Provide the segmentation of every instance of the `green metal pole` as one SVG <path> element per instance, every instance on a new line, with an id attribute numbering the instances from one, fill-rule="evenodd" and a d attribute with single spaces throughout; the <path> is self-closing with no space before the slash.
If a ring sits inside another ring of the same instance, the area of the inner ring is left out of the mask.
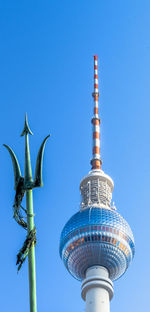
<path id="1" fill-rule="evenodd" d="M 31 188 L 30 190 L 30 186 L 33 182 L 32 175 L 31 163 L 30 156 L 29 143 L 29 139 L 28 132 L 29 134 L 28 128 L 25 134 L 25 183 L 29 188 L 26 192 L 26 199 L 27 219 L 27 227 L 28 235 L 34 228 L 34 223 L 33 204 L 33 197 L 32 190 Z M 36 312 L 37 310 L 36 297 L 36 281 L 35 262 L 35 251 L 34 242 L 33 244 L 29 251 L 28 257 L 29 277 L 29 285 L 30 305 L 30 312 Z"/>
<path id="2" fill-rule="evenodd" d="M 35 249 L 34 245 L 30 248 L 28 256 L 29 278 L 29 286 L 30 304 L 30 312 L 35 312 L 37 311 L 36 296 L 36 280 L 35 261 Z M 34 224 L 33 209 L 33 197 L 32 190 L 28 190 L 26 193 L 26 199 L 27 217 L 27 225 L 28 233 L 34 228 Z"/>

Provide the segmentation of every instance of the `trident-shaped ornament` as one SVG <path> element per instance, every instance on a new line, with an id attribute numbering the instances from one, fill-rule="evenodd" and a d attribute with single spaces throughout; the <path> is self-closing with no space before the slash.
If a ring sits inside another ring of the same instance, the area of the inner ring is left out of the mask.
<path id="1" fill-rule="evenodd" d="M 35 176 L 33 181 L 32 174 L 29 145 L 29 134 L 33 135 L 29 127 L 26 113 L 24 128 L 22 132 L 21 136 L 25 136 L 25 168 L 24 177 L 22 177 L 20 167 L 16 156 L 12 149 L 7 145 L 3 144 L 9 152 L 12 160 L 14 172 L 15 184 L 15 188 L 16 192 L 13 206 L 14 210 L 14 217 L 18 224 L 22 226 L 25 229 L 27 229 L 27 237 L 20 251 L 17 256 L 18 272 L 21 267 L 27 255 L 28 255 L 29 279 L 30 306 L 30 312 L 37 312 L 36 301 L 36 284 L 35 261 L 35 253 L 36 235 L 36 231 L 34 223 L 33 202 L 32 189 L 36 187 L 43 187 L 42 174 L 43 154 L 46 142 L 49 136 L 49 135 L 44 139 L 40 147 L 37 158 L 36 163 Z M 26 210 L 21 206 L 22 200 L 25 193 L 26 193 Z M 27 222 L 25 221 L 24 213 L 26 214 Z"/>

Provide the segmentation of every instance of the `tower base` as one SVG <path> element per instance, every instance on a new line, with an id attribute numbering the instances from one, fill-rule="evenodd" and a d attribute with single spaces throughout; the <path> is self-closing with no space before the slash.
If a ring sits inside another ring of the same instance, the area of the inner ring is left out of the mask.
<path id="1" fill-rule="evenodd" d="M 89 268 L 86 272 L 86 278 L 83 280 L 81 288 L 81 294 L 82 298 L 86 301 L 86 312 L 109 312 L 110 310 L 110 300 L 112 299 L 113 295 L 113 284 L 111 280 L 109 278 L 109 274 L 107 269 L 101 266 L 94 266 Z"/>

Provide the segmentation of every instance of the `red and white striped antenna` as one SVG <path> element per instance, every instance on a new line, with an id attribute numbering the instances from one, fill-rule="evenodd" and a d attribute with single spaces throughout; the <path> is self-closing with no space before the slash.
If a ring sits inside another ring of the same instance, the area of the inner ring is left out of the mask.
<path id="1" fill-rule="evenodd" d="M 93 156 L 91 161 L 92 169 L 92 170 L 97 169 L 101 169 L 102 161 L 100 155 L 100 119 L 98 113 L 98 101 L 99 97 L 98 82 L 98 68 L 97 59 L 97 55 L 94 55 L 94 91 L 92 94 L 94 101 L 94 115 L 92 119 L 93 131 Z"/>

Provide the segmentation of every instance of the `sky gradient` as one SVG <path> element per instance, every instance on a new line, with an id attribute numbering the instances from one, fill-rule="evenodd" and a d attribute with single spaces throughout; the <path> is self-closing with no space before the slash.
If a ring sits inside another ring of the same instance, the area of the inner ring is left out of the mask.
<path id="1" fill-rule="evenodd" d="M 1 206 L 0 239 L 1 244 L 0 273 L 1 278 L 0 289 L 1 296 L 0 307 L 2 311 L 29 311 L 28 284 L 28 269 L 27 260 L 17 276 L 16 255 L 25 240 L 26 232 L 16 224 L 13 218 L 14 182 L 13 171 L 10 157 L 7 151 L 2 147 L 3 143 L 10 145 L 18 157 L 23 175 L 24 167 L 24 138 L 20 137 L 24 124 L 25 112 L 27 112 L 29 125 L 34 134 L 30 139 L 31 160 L 34 175 L 36 157 L 39 146 L 46 135 L 51 134 L 45 149 L 43 173 L 44 187 L 33 191 L 34 199 L 35 222 L 37 229 L 36 264 L 37 278 L 37 303 L 38 311 L 83 312 L 86 306 L 80 295 L 80 282 L 76 281 L 66 270 L 59 256 L 59 237 L 65 222 L 79 209 L 80 199 L 79 186 L 81 178 L 89 172 L 92 153 L 92 131 L 91 120 L 93 112 L 93 55 L 98 54 L 99 85 L 100 93 L 99 99 L 101 123 L 101 149 L 104 171 L 111 176 L 114 181 L 113 199 L 118 211 L 128 222 L 132 229 L 135 238 L 136 248 L 135 258 L 125 275 L 114 283 L 114 297 L 111 303 L 111 312 L 115 311 L 149 311 L 150 307 L 149 295 L 150 257 L 150 245 L 147 239 L 150 215 L 149 193 L 150 177 L 150 33 L 150 0 L 113 0 L 39 1 L 0 1 L 0 114 L 1 148 L 0 156 L 1 166 Z"/>

